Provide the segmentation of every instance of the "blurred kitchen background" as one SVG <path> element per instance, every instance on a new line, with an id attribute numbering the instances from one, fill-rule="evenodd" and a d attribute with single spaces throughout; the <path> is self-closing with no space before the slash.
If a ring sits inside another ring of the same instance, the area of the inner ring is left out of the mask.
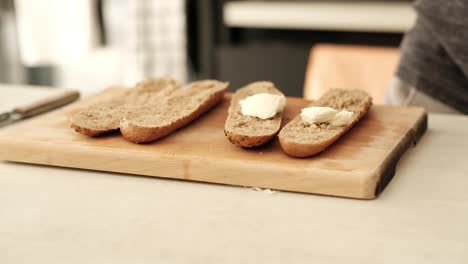
<path id="1" fill-rule="evenodd" d="M 50 0 L 0 0 L 0 83 L 30 84 L 74 88 L 87 92 L 96 91 L 112 84 L 131 85 L 142 78 L 170 75 L 184 82 L 196 79 L 211 78 L 230 81 L 232 90 L 255 80 L 272 80 L 288 95 L 313 97 L 324 86 L 348 86 L 367 89 L 381 102 L 385 90 L 398 61 L 398 47 L 404 33 L 410 29 L 415 19 L 411 0 L 350 0 L 330 1 L 324 0 L 278 1 L 164 0 L 79 0 L 72 1 Z"/>

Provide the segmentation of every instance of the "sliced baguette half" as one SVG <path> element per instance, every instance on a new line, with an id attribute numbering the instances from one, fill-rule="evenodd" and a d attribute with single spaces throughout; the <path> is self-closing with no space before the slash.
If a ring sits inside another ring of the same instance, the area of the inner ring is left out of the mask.
<path id="1" fill-rule="evenodd" d="M 281 130 L 279 134 L 279 141 L 284 152 L 293 157 L 307 157 L 321 152 L 336 141 L 366 114 L 372 105 L 372 98 L 365 92 L 361 90 L 347 90 L 335 89 L 329 91 L 316 101 L 311 104 L 311 106 L 326 106 L 341 110 L 353 111 L 353 119 L 348 125 L 335 127 L 327 123 L 317 124 L 310 124 L 303 121 L 300 115 L 296 117 Z"/>
<path id="2" fill-rule="evenodd" d="M 127 108 L 135 109 L 136 107 L 148 104 L 157 101 L 171 93 L 180 86 L 178 82 L 168 77 L 164 78 L 148 79 L 137 83 L 135 87 L 127 90 L 117 95 L 90 106 L 86 109 L 75 114 L 70 119 L 70 124 L 73 129 L 82 134 L 93 137 L 101 135 L 111 131 L 119 129 L 121 119 L 127 111 Z"/>
<path id="3" fill-rule="evenodd" d="M 191 83 L 152 103 L 147 104 L 142 107 L 137 107 L 129 108 L 120 122 L 120 130 L 124 138 L 135 143 L 147 143 L 158 139 L 167 135 L 181 127 L 186 125 L 213 107 L 223 99 L 224 93 L 229 84 L 213 80 L 205 80 Z"/>
<path id="4" fill-rule="evenodd" d="M 246 97 L 260 93 L 267 93 L 284 96 L 275 86 L 272 82 L 263 81 L 252 83 L 242 88 L 238 89 L 231 99 L 231 103 L 229 108 L 224 130 L 225 135 L 232 144 L 241 147 L 248 148 L 260 146 L 265 144 L 274 138 L 280 130 L 282 118 L 282 112 L 277 113 L 273 118 L 267 119 L 262 119 L 250 116 L 245 116 L 241 114 L 241 108 L 239 102 Z"/>

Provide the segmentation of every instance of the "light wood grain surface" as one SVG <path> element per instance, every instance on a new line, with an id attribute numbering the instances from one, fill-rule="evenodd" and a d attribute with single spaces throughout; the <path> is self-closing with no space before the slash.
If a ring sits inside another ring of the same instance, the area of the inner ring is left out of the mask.
<path id="1" fill-rule="evenodd" d="M 277 140 L 262 148 L 248 150 L 236 147 L 228 142 L 224 135 L 224 125 L 230 100 L 228 94 L 220 105 L 191 124 L 166 137 L 151 144 L 133 144 L 123 139 L 118 133 L 98 138 L 90 138 L 77 133 L 70 127 L 68 120 L 69 116 L 85 106 L 121 92 L 123 88 L 111 88 L 97 95 L 59 110 L 10 126 L 0 132 L 0 143 L 4 146 L 0 151 L 0 159 L 12 161 L 134 174 L 197 181 L 331 195 L 367 199 L 375 198 L 393 176 L 396 163 L 402 155 L 425 130 L 427 117 L 423 109 L 410 107 L 373 106 L 367 115 L 344 136 L 324 152 L 313 157 L 302 159 L 292 158 L 283 153 Z M 284 120 L 291 120 L 310 102 L 296 98 L 288 98 L 284 113 Z"/>
<path id="2" fill-rule="evenodd" d="M 273 194 L 242 188 L 100 172 L 12 163 L 0 161 L 0 263 L 326 263 L 357 263 L 466 263 L 468 256 L 468 193 L 465 188 L 468 184 L 468 142 L 464 140 L 468 132 L 468 117 L 441 115 L 429 115 L 429 128 L 417 147 L 410 149 L 400 162 L 394 179 L 378 199 L 367 201 L 283 192 Z M 0 108 L 11 108 L 19 103 L 41 97 L 45 93 L 32 89 L 0 87 L 0 91 L 7 91 L 9 99 L 0 96 Z"/>

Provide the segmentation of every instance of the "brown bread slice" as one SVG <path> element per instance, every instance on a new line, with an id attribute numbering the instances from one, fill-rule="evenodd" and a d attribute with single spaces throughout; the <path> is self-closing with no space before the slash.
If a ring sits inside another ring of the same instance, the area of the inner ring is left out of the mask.
<path id="1" fill-rule="evenodd" d="M 262 119 L 255 117 L 242 115 L 241 112 L 239 101 L 249 96 L 260 93 L 267 93 L 285 96 L 276 88 L 274 84 L 270 82 L 263 81 L 261 82 L 255 82 L 237 90 L 232 99 L 228 112 L 228 116 L 226 120 L 224 132 L 229 141 L 235 145 L 247 148 L 260 146 L 270 141 L 276 136 L 280 129 L 282 118 L 282 112 L 276 114 L 273 118 L 267 119 Z"/>
<path id="2" fill-rule="evenodd" d="M 372 98 L 365 92 L 361 90 L 343 90 L 335 89 L 328 92 L 319 99 L 311 104 L 311 106 L 326 106 L 341 110 L 345 109 L 354 113 L 352 122 L 346 126 L 334 127 L 326 123 L 318 124 L 309 124 L 303 121 L 299 115 L 295 118 L 282 129 L 279 134 L 279 139 L 282 149 L 289 155 L 295 157 L 307 157 L 318 153 L 324 150 L 350 129 L 356 123 L 366 114 L 372 105 Z"/>
<path id="3" fill-rule="evenodd" d="M 71 127 L 80 133 L 89 136 L 97 136 L 115 130 L 119 129 L 121 119 L 129 108 L 145 105 L 165 97 L 180 86 L 177 81 L 167 77 L 168 78 L 148 79 L 140 82 L 136 84 L 135 88 L 130 89 L 118 95 L 101 102 L 91 105 L 86 109 L 73 115 L 70 119 Z"/>
<path id="4" fill-rule="evenodd" d="M 154 101 L 142 107 L 137 107 L 129 108 L 127 112 L 120 122 L 120 129 L 122 134 L 126 139 L 135 143 L 143 143 L 150 142 L 165 136 L 179 128 L 189 123 L 213 107 L 224 98 L 224 93 L 229 84 L 213 80 L 205 80 L 191 83 L 175 91 L 161 100 L 154 102 Z"/>

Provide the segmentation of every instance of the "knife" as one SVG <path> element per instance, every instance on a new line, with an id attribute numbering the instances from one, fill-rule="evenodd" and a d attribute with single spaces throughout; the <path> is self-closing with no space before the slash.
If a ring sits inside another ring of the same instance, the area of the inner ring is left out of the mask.
<path id="1" fill-rule="evenodd" d="M 68 104 L 75 101 L 80 97 L 80 92 L 73 90 L 71 90 L 49 97 L 40 100 L 27 105 L 21 106 L 15 108 L 11 111 L 0 114 L 0 127 L 13 123 L 17 121 L 41 114 L 57 108 Z"/>

